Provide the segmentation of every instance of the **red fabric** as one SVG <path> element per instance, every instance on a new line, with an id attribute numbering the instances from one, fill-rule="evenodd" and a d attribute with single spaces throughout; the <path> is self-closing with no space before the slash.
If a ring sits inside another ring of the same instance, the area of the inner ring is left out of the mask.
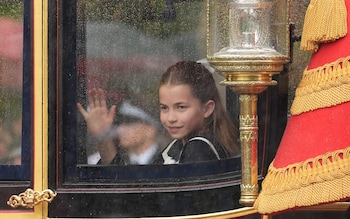
<path id="1" fill-rule="evenodd" d="M 279 146 L 279 148 L 275 157 L 274 166 L 276 168 L 281 168 L 291 164 L 299 163 L 311 158 L 333 151 L 350 147 L 350 102 L 331 107 L 319 109 L 297 115 L 293 115 L 288 122 L 285 132 Z M 339 59 L 350 55 L 350 32 L 344 37 L 334 42 L 322 44 L 317 52 L 313 54 L 308 65 L 308 70 L 313 69 L 335 61 Z M 348 15 L 347 19 L 348 33 L 350 31 L 350 15 Z M 345 3 L 348 10 L 350 9 L 350 0 L 345 0 Z"/>
<path id="2" fill-rule="evenodd" d="M 291 117 L 288 123 L 275 158 L 274 165 L 275 168 L 285 167 L 290 164 L 298 163 L 328 152 L 346 148 L 350 146 L 350 102 L 349 102 L 332 107 L 319 109 Z"/>
<path id="3" fill-rule="evenodd" d="M 335 42 L 322 44 L 319 49 L 315 54 L 313 54 L 310 60 L 308 67 L 308 69 L 313 69 L 328 63 L 334 62 L 340 58 L 349 56 L 350 54 L 350 22 L 350 15 L 348 15 L 347 18 L 347 24 L 348 34 L 344 37 L 336 41 Z M 348 11 L 350 7 L 350 0 L 344 0 L 346 5 Z"/>

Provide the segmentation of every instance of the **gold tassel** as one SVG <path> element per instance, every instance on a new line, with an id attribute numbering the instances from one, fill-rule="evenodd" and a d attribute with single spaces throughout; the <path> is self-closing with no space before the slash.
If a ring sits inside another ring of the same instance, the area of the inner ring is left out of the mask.
<path id="1" fill-rule="evenodd" d="M 349 185 L 350 181 L 350 146 L 346 148 L 311 158 L 300 163 L 292 164 L 282 168 L 275 168 L 272 161 L 269 167 L 266 177 L 262 183 L 262 189 L 254 204 L 255 209 L 261 214 L 270 214 L 295 208 L 315 205 L 338 201 L 350 196 L 350 189 Z"/>
<path id="2" fill-rule="evenodd" d="M 346 6 L 344 0 L 311 0 L 306 12 L 305 17 L 300 49 L 305 51 L 314 52 L 318 51 L 319 43 L 324 43 L 331 42 L 343 37 L 347 34 L 347 11 Z"/>
<path id="3" fill-rule="evenodd" d="M 298 115 L 302 113 L 307 112 L 321 108 L 324 108 L 333 106 L 350 101 L 350 56 L 342 58 L 314 69 L 308 70 L 306 67 L 301 80 L 295 92 L 295 96 L 290 111 L 292 115 Z"/>

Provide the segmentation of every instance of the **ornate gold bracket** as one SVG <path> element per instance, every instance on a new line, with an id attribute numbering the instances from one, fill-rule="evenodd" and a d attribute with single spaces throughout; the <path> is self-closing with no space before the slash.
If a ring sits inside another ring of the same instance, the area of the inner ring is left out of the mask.
<path id="1" fill-rule="evenodd" d="M 52 201 L 57 194 L 58 193 L 51 191 L 53 190 L 48 189 L 41 191 L 42 192 L 31 190 L 33 189 L 28 188 L 25 192 L 21 193 L 18 195 L 12 195 L 7 202 L 8 205 L 14 208 L 20 207 L 21 206 L 27 208 L 34 208 L 34 206 L 44 201 L 48 202 L 48 203 L 52 202 Z"/>
<path id="2" fill-rule="evenodd" d="M 288 61 L 282 57 L 276 57 L 271 60 L 254 60 L 253 56 L 249 61 L 243 60 L 243 57 L 234 57 L 239 59 L 235 61 L 229 59 L 208 57 L 208 61 L 225 77 L 225 80 L 219 83 L 228 87 L 239 94 L 240 108 L 240 114 L 239 119 L 240 123 L 239 132 L 240 130 L 241 153 L 242 175 L 240 204 L 247 206 L 252 207 L 259 193 L 258 176 L 258 120 L 257 109 L 258 95 L 267 89 L 268 86 L 272 86 L 277 84 L 277 81 L 272 80 L 272 76 L 283 70 L 283 64 Z"/>

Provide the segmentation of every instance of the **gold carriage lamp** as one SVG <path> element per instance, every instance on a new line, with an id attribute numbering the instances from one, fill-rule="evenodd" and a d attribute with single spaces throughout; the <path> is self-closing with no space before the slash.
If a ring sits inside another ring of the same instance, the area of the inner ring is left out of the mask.
<path id="1" fill-rule="evenodd" d="M 272 80 L 272 76 L 282 71 L 283 65 L 289 62 L 290 45 L 289 14 L 289 0 L 207 0 L 207 58 L 209 63 L 221 74 L 226 78 L 221 84 L 227 86 L 234 91 L 239 93 L 240 109 L 240 134 L 242 166 L 242 178 L 240 204 L 247 206 L 252 206 L 258 195 L 259 190 L 258 181 L 257 146 L 258 140 L 258 125 L 257 108 L 258 94 L 262 92 L 269 86 L 278 84 L 276 81 Z"/>

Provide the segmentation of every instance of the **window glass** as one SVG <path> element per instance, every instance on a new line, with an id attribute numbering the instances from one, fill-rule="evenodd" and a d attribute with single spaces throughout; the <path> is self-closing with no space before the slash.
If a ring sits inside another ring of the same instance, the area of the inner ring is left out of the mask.
<path id="1" fill-rule="evenodd" d="M 23 29 L 23 2 L 14 0 L 12 1 L 2 1 L 0 4 L 0 60 L 0 138 L 0 164 L 21 165 L 21 160 L 22 108 L 22 74 Z"/>
<path id="2" fill-rule="evenodd" d="M 30 1 L 26 2 L 19 0 L 0 1 L 0 92 L 0 180 L 30 180 L 30 170 L 31 152 L 32 108 L 31 100 L 32 94 L 32 78 L 31 80 L 32 70 L 31 38 Z"/>
<path id="3" fill-rule="evenodd" d="M 49 217 L 151 217 L 198 214 L 223 211 L 242 207 L 239 202 L 241 171 L 241 161 L 239 156 L 215 161 L 184 163 L 169 165 L 150 164 L 146 165 L 97 165 L 99 157 L 91 156 L 97 154 L 96 142 L 101 139 L 92 138 L 78 104 L 88 113 L 91 108 L 88 103 L 88 92 L 94 88 L 102 88 L 107 99 L 108 109 L 113 103 L 120 108 L 124 105 L 127 113 L 138 112 L 140 108 L 149 115 L 148 120 L 159 120 L 158 85 L 161 74 L 171 65 L 182 60 L 203 60 L 206 56 L 206 1 L 103 0 L 61 0 L 58 5 L 49 1 L 49 16 L 51 23 L 49 31 L 55 39 L 49 40 L 49 97 L 49 126 L 49 187 L 59 192 L 53 203 L 49 204 Z M 217 83 L 223 100 L 227 103 L 227 107 L 237 127 L 239 110 L 238 94 L 229 93 L 225 98 L 226 88 Z M 127 118 L 117 114 L 115 125 L 119 127 L 122 122 L 127 122 L 133 130 L 138 130 L 132 140 L 139 141 L 139 136 L 143 140 L 146 131 L 135 124 L 137 119 Z M 167 145 L 171 139 L 164 130 L 160 128 L 156 141 L 161 146 Z M 266 126 L 262 125 L 261 147 L 259 147 L 259 164 L 264 161 L 262 154 L 265 149 Z M 268 104 L 263 99 L 260 121 L 266 125 Z M 224 79 L 217 74 L 213 73 L 218 82 Z M 106 133 L 105 138 L 115 133 Z"/>
<path id="4" fill-rule="evenodd" d="M 155 154 L 159 157 L 160 151 L 173 140 L 159 123 L 158 85 L 161 75 L 170 66 L 181 60 L 191 60 L 206 63 L 206 1 L 114 1 L 76 1 L 61 1 L 62 10 L 59 10 L 57 35 L 58 57 L 52 59 L 50 70 L 60 72 L 56 75 L 52 73 L 49 79 L 52 83 L 59 83 L 57 87 L 51 85 L 52 92 L 58 92 L 57 95 L 50 95 L 52 102 L 58 104 L 56 109 L 51 109 L 51 116 L 58 112 L 58 124 L 53 119 L 49 120 L 49 127 L 57 127 L 58 174 L 62 182 L 69 181 L 96 179 L 106 179 L 121 182 L 112 186 L 124 186 L 128 183 L 119 179 L 139 179 L 140 186 L 149 179 L 172 178 L 177 176 L 192 177 L 210 176 L 235 172 L 232 176 L 235 178 L 240 176 L 240 154 L 205 164 L 197 161 L 179 165 L 155 165 L 147 154 L 139 159 L 136 153 L 124 155 L 130 150 L 127 146 L 145 140 L 148 132 L 146 128 L 138 123 L 141 115 L 144 121 L 158 125 L 156 137 L 154 141 L 159 147 Z M 96 137 L 92 135 L 83 113 L 90 113 L 89 92 L 102 88 L 106 101 L 107 107 L 110 111 L 112 105 L 116 106 L 112 129 Z M 224 78 L 212 70 L 223 104 L 227 103 L 227 109 L 236 127 L 238 127 L 239 104 L 238 95 L 230 91 L 226 97 L 227 88 L 218 83 Z M 117 149 L 124 157 L 123 162 L 101 163 L 99 147 L 99 140 L 115 137 L 112 147 Z M 263 162 L 262 152 L 265 148 L 265 124 L 259 131 L 259 162 Z M 266 123 L 268 106 L 264 103 L 266 92 L 260 100 L 262 105 L 259 123 Z M 129 143 L 123 143 L 118 128 L 129 131 Z M 143 162 L 131 162 L 135 158 Z M 57 46 L 53 41 L 51 47 Z M 131 117 L 136 113 L 139 117 Z"/>
<path id="5" fill-rule="evenodd" d="M 78 128 L 78 163 L 96 165 L 100 159 L 100 154 L 98 150 L 100 138 L 113 138 L 115 146 L 123 161 L 114 164 L 152 164 L 153 152 L 159 153 L 171 140 L 164 128 L 160 125 L 159 118 L 158 85 L 162 73 L 170 66 L 181 60 L 203 61 L 206 56 L 206 8 L 205 1 L 161 1 L 147 0 L 97 1 L 91 0 L 89 1 L 78 1 L 77 18 L 77 68 L 78 73 L 77 84 L 78 101 L 88 113 L 90 109 L 88 95 L 89 91 L 100 88 L 104 90 L 109 110 L 112 105 L 116 105 L 116 115 L 113 122 L 114 128 L 96 138 L 85 122 L 81 112 L 77 110 Z M 220 90 L 224 91 L 223 86 L 218 85 Z M 149 132 L 156 132 L 155 137 Z M 221 78 L 215 73 L 215 77 Z M 145 143 L 147 141 L 154 143 Z"/>

